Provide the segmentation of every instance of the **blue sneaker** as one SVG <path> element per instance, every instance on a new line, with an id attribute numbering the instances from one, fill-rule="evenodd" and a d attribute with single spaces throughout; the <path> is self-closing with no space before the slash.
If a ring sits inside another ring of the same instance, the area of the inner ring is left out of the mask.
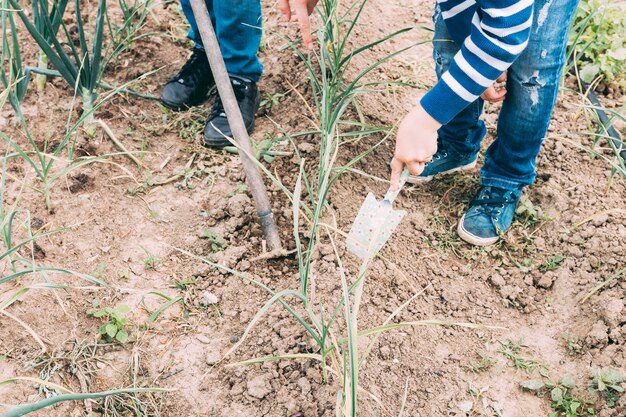
<path id="1" fill-rule="evenodd" d="M 457 230 L 460 237 L 465 241 L 474 245 L 481 246 L 485 246 L 493 244 L 499 240 L 500 236 L 508 230 L 513 221 L 516 207 L 522 193 L 522 189 L 516 190 L 510 190 L 496 187 L 482 186 L 478 194 L 470 204 L 470 207 L 460 220 Z"/>
<path id="2" fill-rule="evenodd" d="M 473 169 L 476 165 L 477 159 L 477 155 L 472 155 L 464 157 L 458 157 L 457 155 L 453 155 L 446 150 L 440 148 L 433 156 L 431 161 L 425 164 L 425 167 L 422 173 L 418 176 L 409 176 L 407 182 L 415 184 L 431 181 L 435 175 Z"/>

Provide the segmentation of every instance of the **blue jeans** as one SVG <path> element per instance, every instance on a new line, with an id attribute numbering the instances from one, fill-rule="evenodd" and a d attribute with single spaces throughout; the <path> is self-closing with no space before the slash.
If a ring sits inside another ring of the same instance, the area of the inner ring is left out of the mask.
<path id="1" fill-rule="evenodd" d="M 481 181 L 484 186 L 493 186 L 508 189 L 517 189 L 534 182 L 536 174 L 536 159 L 548 128 L 558 92 L 565 56 L 569 29 L 579 0 L 535 0 L 533 25 L 528 46 L 509 69 L 506 85 L 507 93 L 499 114 L 496 139 L 487 151 L 481 174 Z M 439 145 L 453 155 L 465 157 L 478 153 L 481 142 L 486 133 L 485 124 L 480 119 L 483 109 L 483 100 L 479 98 L 460 113 L 449 123 L 439 130 Z M 452 40 L 437 6 L 433 18 L 435 26 L 433 55 L 438 78 L 445 72 L 461 46 Z"/>
<path id="2" fill-rule="evenodd" d="M 241 76 L 257 82 L 264 69 L 257 55 L 262 35 L 262 17 L 260 0 L 205 0 L 227 69 L 230 75 Z M 189 0 L 180 0 L 183 11 L 190 25 L 188 36 L 195 43 L 196 47 L 202 48 L 202 42 Z"/>

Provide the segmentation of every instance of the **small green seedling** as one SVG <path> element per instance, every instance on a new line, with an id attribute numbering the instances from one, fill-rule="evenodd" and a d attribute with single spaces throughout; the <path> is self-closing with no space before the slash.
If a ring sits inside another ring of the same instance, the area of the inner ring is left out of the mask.
<path id="1" fill-rule="evenodd" d="M 539 266 L 539 270 L 543 272 L 552 271 L 558 269 L 561 264 L 565 258 L 564 256 L 560 255 L 556 255 L 550 258 L 549 258 L 543 263 Z"/>
<path id="2" fill-rule="evenodd" d="M 543 212 L 543 210 L 537 205 L 533 204 L 531 200 L 524 195 L 522 195 L 518 206 L 515 212 L 517 220 L 521 222 L 525 229 L 526 228 L 532 226 L 541 222 L 544 222 L 552 220 L 552 218 Z"/>
<path id="3" fill-rule="evenodd" d="M 221 236 L 215 232 L 205 227 L 202 231 L 202 238 L 207 239 L 211 245 L 211 249 L 215 252 L 218 252 L 224 250 L 228 242 Z"/>
<path id="4" fill-rule="evenodd" d="M 264 108 L 268 114 L 274 106 L 279 104 L 281 99 L 287 93 L 264 93 L 263 98 L 260 103 L 260 108 Z"/>
<path id="5" fill-rule="evenodd" d="M 596 369 L 589 387 L 590 392 L 597 395 L 597 394 L 601 393 L 605 400 L 608 407 L 613 408 L 615 407 L 625 389 L 620 386 L 626 378 L 618 372 L 613 370 L 605 370 Z"/>
<path id="6" fill-rule="evenodd" d="M 479 355 L 480 359 L 471 362 L 464 367 L 470 371 L 477 374 L 482 373 L 487 371 L 491 368 L 497 363 L 497 359 L 488 355 L 488 353 L 484 352 L 480 352 Z"/>
<path id="7" fill-rule="evenodd" d="M 146 253 L 147 257 L 144 261 L 144 269 L 147 270 L 154 270 L 159 260 L 156 256 L 144 248 L 143 249 L 145 253 Z"/>
<path id="8" fill-rule="evenodd" d="M 522 357 L 519 354 L 523 345 L 521 340 L 515 343 L 508 339 L 506 342 L 499 342 L 502 346 L 497 350 L 506 358 L 513 362 L 514 367 L 519 370 L 520 369 L 525 370 L 528 374 L 532 373 L 536 368 L 542 376 L 547 376 L 547 368 L 536 360 Z"/>
<path id="9" fill-rule="evenodd" d="M 128 332 L 124 328 L 128 321 L 128 315 L 131 310 L 129 306 L 125 304 L 119 304 L 114 308 L 92 309 L 88 311 L 89 315 L 96 318 L 103 318 L 107 320 L 99 329 L 99 333 L 105 342 L 112 342 L 116 340 L 121 343 L 126 343 L 129 337 Z"/>
<path id="10" fill-rule="evenodd" d="M 570 335 L 566 332 L 562 334 L 562 339 L 565 341 L 568 351 L 573 354 L 580 354 L 582 351 L 583 346 L 582 345 L 580 341 L 578 336 L 574 335 Z"/>
<path id="11" fill-rule="evenodd" d="M 559 381 L 554 381 L 550 380 L 546 382 L 539 380 L 531 380 L 523 381 L 519 384 L 522 390 L 533 392 L 539 396 L 543 396 L 549 393 L 551 401 L 551 406 L 554 411 L 549 413 L 547 417 L 591 417 L 596 416 L 596 410 L 592 407 L 593 401 L 581 399 L 572 394 L 571 391 L 575 386 L 573 379 L 569 376 L 565 376 Z"/>

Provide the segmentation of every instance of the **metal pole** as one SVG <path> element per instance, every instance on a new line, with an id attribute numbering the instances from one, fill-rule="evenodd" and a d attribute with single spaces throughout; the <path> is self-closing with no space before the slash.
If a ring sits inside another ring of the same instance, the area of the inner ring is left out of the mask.
<path id="1" fill-rule="evenodd" d="M 191 0 L 192 8 L 215 82 L 232 132 L 233 138 L 241 149 L 239 153 L 242 160 L 247 181 L 254 199 L 260 224 L 269 247 L 270 251 L 278 251 L 282 249 L 279 236 L 273 216 L 266 189 L 257 166 L 257 161 L 252 157 L 253 153 L 249 138 L 224 62 L 209 14 L 204 0 Z"/>

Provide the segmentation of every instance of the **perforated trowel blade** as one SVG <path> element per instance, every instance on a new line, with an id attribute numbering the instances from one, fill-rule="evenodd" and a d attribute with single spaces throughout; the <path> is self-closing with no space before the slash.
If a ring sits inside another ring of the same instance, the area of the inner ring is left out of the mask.
<path id="1" fill-rule="evenodd" d="M 373 257 L 377 254 L 406 214 L 406 211 L 398 210 L 393 210 L 391 204 L 386 201 L 377 201 L 375 197 L 372 193 L 368 194 L 355 219 L 347 238 L 347 250 L 364 259 Z"/>

